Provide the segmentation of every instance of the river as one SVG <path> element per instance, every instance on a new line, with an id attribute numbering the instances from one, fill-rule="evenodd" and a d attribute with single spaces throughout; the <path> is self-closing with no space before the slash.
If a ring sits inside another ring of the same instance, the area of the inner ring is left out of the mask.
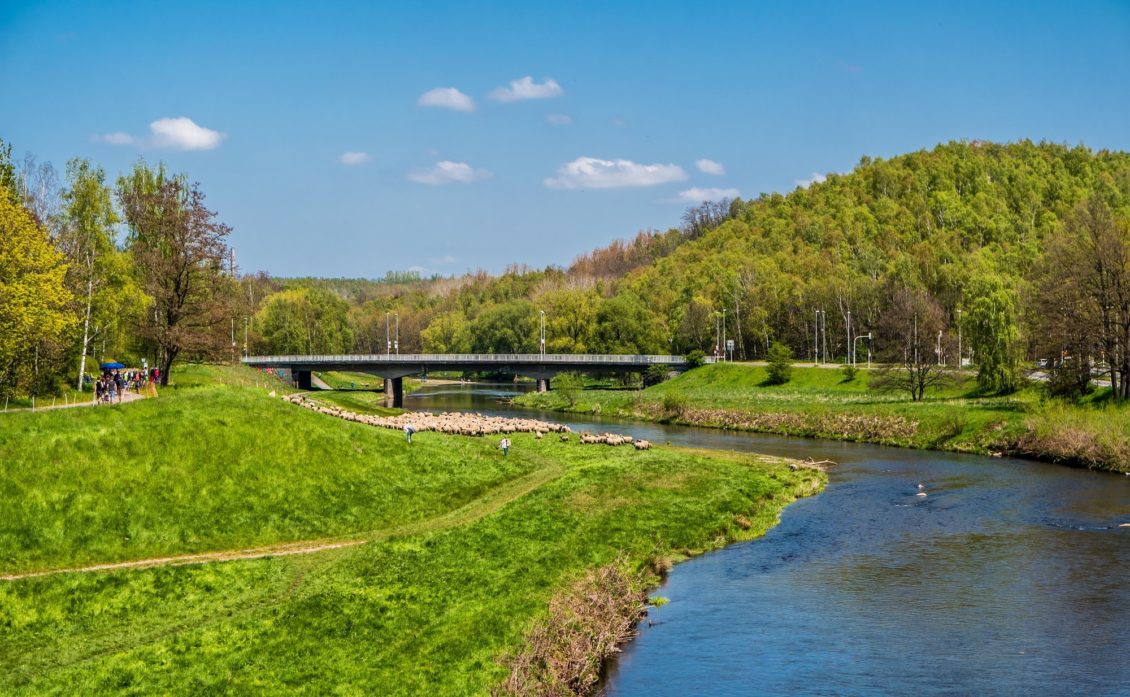
<path id="1" fill-rule="evenodd" d="M 787 507 L 780 524 L 759 540 L 735 545 L 679 564 L 656 594 L 669 598 L 611 668 L 605 688 L 610 695 L 1130 695 L 1130 527 L 1118 527 L 1130 521 L 1130 477 L 1025 461 L 653 424 L 566 414 L 542 414 L 579 430 L 614 430 L 657 442 L 835 460 L 825 492 Z M 408 409 L 477 411 L 503 415 L 532 415 L 496 404 L 496 398 L 517 392 L 514 386 L 427 386 L 405 398 Z"/>

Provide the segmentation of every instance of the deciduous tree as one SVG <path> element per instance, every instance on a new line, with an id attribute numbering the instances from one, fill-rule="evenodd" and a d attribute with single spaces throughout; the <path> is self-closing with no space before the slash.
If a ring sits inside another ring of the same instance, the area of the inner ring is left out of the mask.
<path id="1" fill-rule="evenodd" d="M 139 327 L 139 334 L 159 348 L 162 384 L 167 384 L 170 369 L 176 359 L 185 353 L 198 357 L 221 357 L 230 350 L 227 326 L 232 317 L 230 306 L 235 293 L 234 269 L 224 270 L 230 252 L 225 241 L 230 232 L 230 227 L 217 221 L 215 213 L 204 206 L 204 196 L 197 185 L 187 185 L 183 177 L 168 177 L 162 165 L 155 170 L 142 163 L 137 164 L 130 175 L 118 180 L 118 198 L 129 228 L 128 246 L 141 287 L 152 300 L 151 310 Z"/>
<path id="2" fill-rule="evenodd" d="M 33 219 L 28 210 L 14 202 L 10 191 L 0 182 L 0 392 L 7 395 L 20 386 L 38 381 L 37 359 L 42 345 L 59 343 L 74 321 L 68 307 L 71 297 L 64 284 L 67 269 L 63 256 L 51 244 L 47 234 Z"/>

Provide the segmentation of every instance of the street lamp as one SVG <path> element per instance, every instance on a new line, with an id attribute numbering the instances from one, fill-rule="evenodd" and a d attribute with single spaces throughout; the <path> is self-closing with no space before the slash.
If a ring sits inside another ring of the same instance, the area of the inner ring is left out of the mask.
<path id="1" fill-rule="evenodd" d="M 853 341 L 852 352 L 852 366 L 856 365 L 857 348 L 855 347 L 859 339 L 867 339 L 869 348 L 868 351 L 868 368 L 870 368 L 870 345 L 872 336 L 870 332 L 866 335 L 860 335 L 855 337 Z"/>
<path id="2" fill-rule="evenodd" d="M 726 315 L 727 309 L 723 307 L 722 316 L 722 344 L 723 358 L 724 362 L 728 360 L 727 355 L 726 330 Z"/>
<path id="3" fill-rule="evenodd" d="M 820 310 L 815 310 L 814 321 L 814 348 L 815 366 L 820 366 L 819 336 L 819 318 Z"/>
<path id="4" fill-rule="evenodd" d="M 957 308 L 956 312 L 957 316 L 958 334 L 958 349 L 957 353 L 958 359 L 957 368 L 959 371 L 962 367 L 962 329 L 961 318 L 962 310 Z"/>
<path id="5" fill-rule="evenodd" d="M 540 318 L 540 353 L 543 359 L 544 359 L 546 347 L 545 320 L 545 314 L 544 310 L 539 310 Z"/>
<path id="6" fill-rule="evenodd" d="M 396 355 L 399 355 L 399 317 L 398 313 L 394 313 L 395 323 L 395 329 L 394 348 Z"/>
<path id="7" fill-rule="evenodd" d="M 386 356 L 391 354 L 392 345 L 391 341 L 390 328 L 390 313 L 386 311 Z"/>

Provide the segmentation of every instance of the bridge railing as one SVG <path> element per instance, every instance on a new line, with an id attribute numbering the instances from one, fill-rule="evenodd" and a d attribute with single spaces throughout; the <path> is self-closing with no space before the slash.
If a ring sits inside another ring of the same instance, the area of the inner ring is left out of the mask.
<path id="1" fill-rule="evenodd" d="M 609 364 L 652 365 L 684 365 L 686 360 L 684 356 L 619 354 L 615 355 L 587 354 L 348 354 L 328 354 L 324 355 L 293 355 L 249 356 L 242 359 L 243 363 L 252 365 L 332 363 L 343 364 L 353 363 L 390 364 L 415 363 L 419 364 L 438 363 L 485 364 L 580 364 L 603 365 Z"/>

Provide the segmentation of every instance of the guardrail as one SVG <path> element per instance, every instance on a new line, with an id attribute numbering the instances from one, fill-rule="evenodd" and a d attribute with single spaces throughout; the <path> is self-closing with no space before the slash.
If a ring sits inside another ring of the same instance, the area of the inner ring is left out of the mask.
<path id="1" fill-rule="evenodd" d="M 270 365 L 331 363 L 342 364 L 352 363 L 391 364 L 413 363 L 418 364 L 440 363 L 489 364 L 581 364 L 604 365 L 610 364 L 631 365 L 685 365 L 687 361 L 684 356 L 650 355 L 554 354 L 342 354 L 338 355 L 294 355 L 250 356 L 242 358 L 242 363 L 252 365 Z"/>

